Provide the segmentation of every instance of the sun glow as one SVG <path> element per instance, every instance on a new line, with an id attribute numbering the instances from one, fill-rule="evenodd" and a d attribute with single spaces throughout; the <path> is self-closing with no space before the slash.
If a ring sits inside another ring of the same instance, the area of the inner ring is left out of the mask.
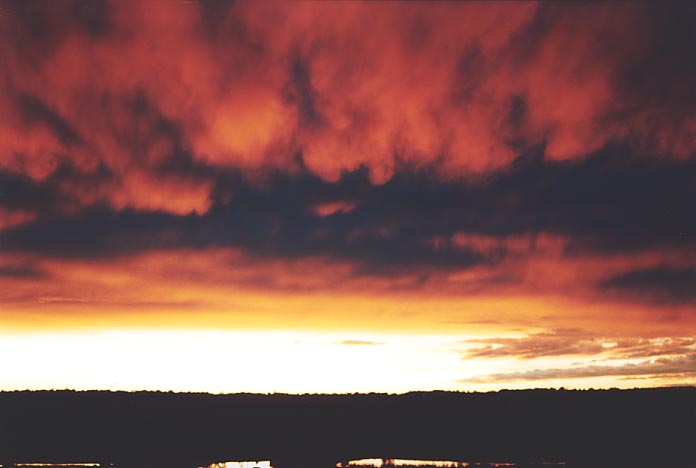
<path id="1" fill-rule="evenodd" d="M 223 393 L 245 392 L 262 393 L 325 393 L 370 392 L 402 393 L 410 391 L 446 390 L 455 391 L 486 391 L 529 387 L 531 381 L 536 386 L 575 388 L 588 388 L 604 386 L 625 388 L 670 383 L 668 375 L 639 380 L 622 378 L 643 372 L 657 373 L 675 366 L 688 366 L 687 358 L 676 355 L 649 362 L 642 358 L 628 359 L 604 355 L 604 364 L 597 361 L 601 354 L 556 356 L 540 356 L 533 359 L 519 359 L 515 356 L 488 356 L 476 336 L 466 335 L 373 333 L 313 331 L 246 331 L 159 329 L 119 329 L 18 333 L 0 333 L 0 355 L 13 358 L 0 360 L 0 385 L 7 390 L 73 389 L 78 390 L 148 390 Z M 679 353 L 691 352 L 694 346 L 690 338 L 668 343 L 683 348 Z"/>
<path id="2" fill-rule="evenodd" d="M 9 334 L 0 338 L 0 354 L 16 358 L 0 361 L 0 373 L 3 387 L 7 389 L 78 389 L 205 391 L 214 393 L 243 392 L 271 393 L 338 392 L 370 391 L 403 392 L 433 385 L 437 388 L 456 388 L 457 369 L 462 367 L 459 355 L 451 350 L 457 340 L 451 336 L 431 335 L 418 336 L 404 335 L 336 333 L 201 331 L 165 330 L 122 330 L 116 331 Z"/>

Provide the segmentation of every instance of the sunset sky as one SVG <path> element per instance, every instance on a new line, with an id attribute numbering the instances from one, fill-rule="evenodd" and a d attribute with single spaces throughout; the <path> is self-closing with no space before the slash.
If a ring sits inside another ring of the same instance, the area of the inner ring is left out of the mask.
<path id="1" fill-rule="evenodd" d="M 56 388 L 236 392 L 389 392 L 551 387 L 580 388 L 696 385 L 696 8 L 687 2 L 405 3 L 168 1 L 0 0 L 0 390 Z"/>

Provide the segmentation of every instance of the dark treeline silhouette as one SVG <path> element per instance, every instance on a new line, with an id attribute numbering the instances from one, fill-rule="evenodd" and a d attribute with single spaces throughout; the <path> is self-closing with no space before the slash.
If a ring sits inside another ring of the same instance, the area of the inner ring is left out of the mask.
<path id="1" fill-rule="evenodd" d="M 506 391 L 487 393 L 421 392 L 398 395 L 373 394 L 329 395 L 184 394 L 155 392 L 91 392 L 53 391 L 0 393 L 0 464 L 40 461 L 99 461 L 113 463 L 116 468 L 191 468 L 216 461 L 270 459 L 275 468 L 331 468 L 339 461 L 371 457 L 529 462 L 566 461 L 569 467 L 595 468 L 616 467 L 696 468 L 696 387 L 658 389 L 585 391 L 546 390 Z"/>

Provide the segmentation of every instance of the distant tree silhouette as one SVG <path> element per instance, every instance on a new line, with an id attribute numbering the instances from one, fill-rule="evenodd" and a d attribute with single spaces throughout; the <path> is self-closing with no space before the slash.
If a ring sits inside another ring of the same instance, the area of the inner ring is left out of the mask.
<path id="1" fill-rule="evenodd" d="M 104 460 L 119 468 L 189 468 L 204 466 L 216 461 L 270 459 L 275 468 L 332 468 L 340 460 L 381 457 L 414 459 L 507 460 L 534 466 L 531 462 L 559 460 L 568 462 L 568 468 L 627 467 L 694 468 L 696 433 L 696 387 L 648 390 L 574 391 L 542 390 L 487 393 L 421 392 L 393 396 L 381 394 L 335 395 L 228 395 L 104 392 L 0 392 L 0 460 L 20 462 L 47 460 Z"/>

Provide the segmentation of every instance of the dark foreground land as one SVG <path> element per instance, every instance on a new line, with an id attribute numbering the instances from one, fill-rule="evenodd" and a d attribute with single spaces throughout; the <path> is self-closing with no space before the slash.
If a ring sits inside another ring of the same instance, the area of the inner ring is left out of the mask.
<path id="1" fill-rule="evenodd" d="M 507 391 L 492 393 L 464 393 L 436 392 L 395 395 L 373 394 L 345 395 L 215 395 L 201 394 L 49 391 L 0 393 L 0 463 L 97 461 L 121 468 L 191 468 L 216 461 L 270 459 L 275 468 L 332 468 L 341 460 L 378 457 L 388 458 L 511 461 L 515 462 L 566 461 L 568 467 L 594 468 L 615 467 L 696 468 L 696 387 L 640 390 L 573 391 L 555 390 Z"/>

